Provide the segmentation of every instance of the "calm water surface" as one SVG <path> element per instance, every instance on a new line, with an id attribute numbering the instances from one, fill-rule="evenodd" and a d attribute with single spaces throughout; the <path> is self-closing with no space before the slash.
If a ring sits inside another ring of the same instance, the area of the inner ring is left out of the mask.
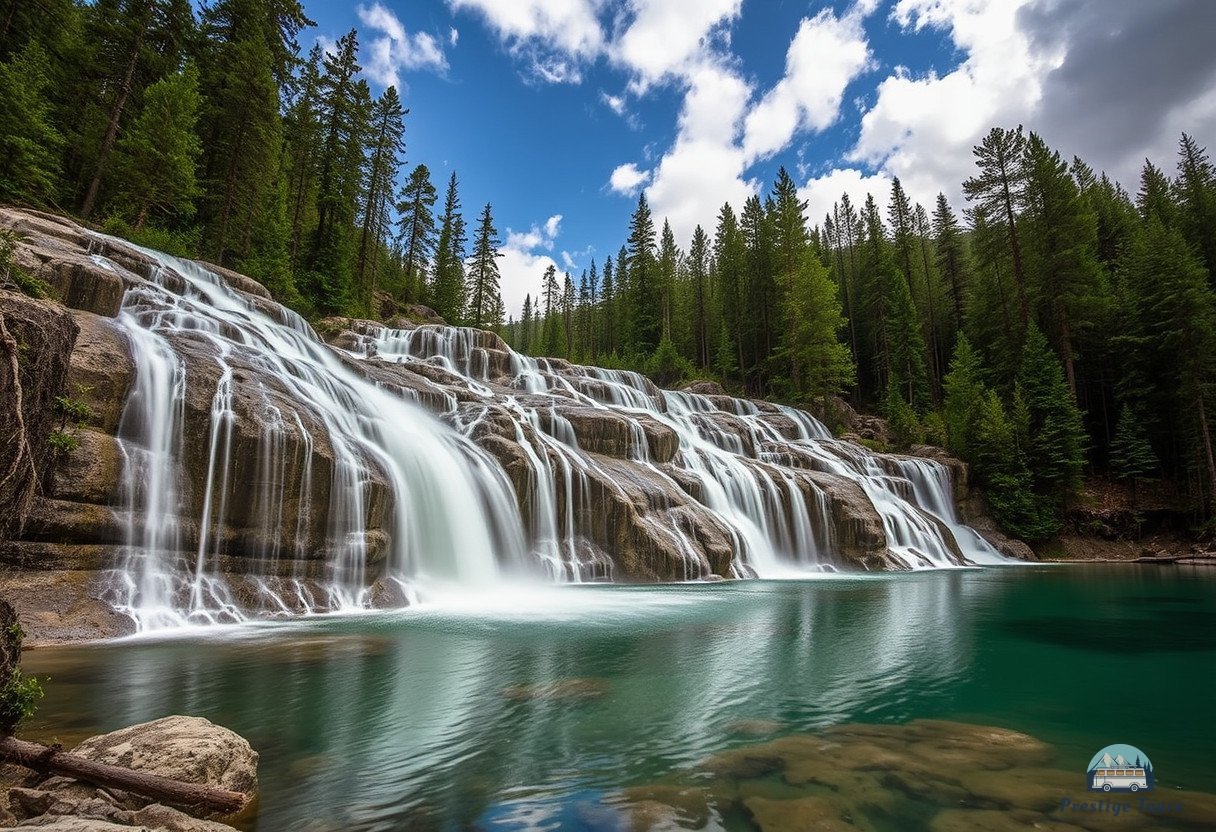
<path id="1" fill-rule="evenodd" d="M 158 641 L 143 640 L 27 653 L 26 671 L 51 676 L 46 699 L 28 734 L 70 743 L 97 732 L 177 713 L 202 715 L 243 734 L 262 755 L 259 831 L 316 830 L 625 828 L 603 799 L 622 787 L 643 784 L 692 766 L 716 751 L 759 741 L 741 732 L 740 721 L 767 721 L 780 733 L 807 731 L 845 722 L 899 723 L 929 717 L 1004 726 L 1039 736 L 1058 748 L 1057 767 L 1082 772 L 1093 752 L 1112 742 L 1130 743 L 1150 753 L 1162 786 L 1216 791 L 1212 752 L 1216 747 L 1216 571 L 1198 569 L 1122 566 L 998 568 L 792 582 L 750 582 L 672 587 L 580 587 L 497 590 L 399 614 L 280 623 Z"/>

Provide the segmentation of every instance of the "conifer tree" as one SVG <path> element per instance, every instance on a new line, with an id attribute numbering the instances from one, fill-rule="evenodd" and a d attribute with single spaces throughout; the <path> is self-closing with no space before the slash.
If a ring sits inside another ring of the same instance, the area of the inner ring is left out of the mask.
<path id="1" fill-rule="evenodd" d="M 31 41 L 5 63 L 0 63 L 0 188 L 0 200 L 29 201 L 41 204 L 55 193 L 58 184 L 59 152 L 63 145 L 63 139 L 49 121 L 50 108 L 46 94 L 50 80 L 46 53 L 37 42 Z"/>
<path id="2" fill-rule="evenodd" d="M 296 94 L 284 116 L 284 164 L 287 181 L 287 195 L 290 225 L 289 257 L 293 270 L 298 266 L 306 232 L 315 221 L 316 205 L 316 169 L 321 131 L 320 115 L 321 109 L 320 95 L 322 51 L 320 45 L 315 45 L 304 63 L 296 83 Z"/>
<path id="3" fill-rule="evenodd" d="M 983 397 L 978 409 L 974 434 L 974 465 L 977 477 L 984 488 L 985 501 L 991 515 L 1003 529 L 1020 538 L 1033 541 L 1044 539 L 1054 533 L 1055 527 L 1052 523 L 1043 524 L 1031 487 L 1031 479 L 1025 456 L 1019 444 L 1015 425 L 1011 423 L 1000 400 L 995 391 L 989 390 Z"/>
<path id="4" fill-rule="evenodd" d="M 149 87 L 145 93 L 143 110 L 116 144 L 115 167 L 119 174 L 115 199 L 134 220 L 134 227 L 140 230 L 150 215 L 159 218 L 188 217 L 194 213 L 193 199 L 198 193 L 195 171 L 201 149 L 195 131 L 199 105 L 198 76 L 194 66 L 188 65 L 182 72 L 167 76 Z"/>
<path id="5" fill-rule="evenodd" d="M 412 171 L 407 182 L 402 189 L 398 203 L 398 237 L 403 251 L 404 297 L 407 303 L 423 297 L 424 276 L 433 255 L 436 259 L 431 300 L 442 305 L 452 305 L 450 281 L 446 281 L 441 289 L 433 207 L 437 201 L 437 193 L 430 179 L 429 169 L 423 164 L 419 164 Z M 454 173 L 448 196 L 448 200 L 456 200 Z M 449 256 L 444 263 L 445 268 L 450 266 L 453 258 Z M 458 200 L 451 210 L 453 214 L 458 206 Z M 445 204 L 445 218 L 449 211 Z"/>
<path id="6" fill-rule="evenodd" d="M 1129 482 L 1133 509 L 1136 501 L 1137 480 L 1155 472 L 1160 465 L 1149 441 L 1143 419 L 1130 408 L 1124 405 L 1120 411 L 1114 436 L 1110 446 L 1111 467 L 1116 476 Z"/>
<path id="7" fill-rule="evenodd" d="M 1034 491 L 1043 498 L 1047 512 L 1058 514 L 1064 502 L 1079 486 L 1085 451 L 1085 436 L 1080 413 L 1066 382 L 1060 362 L 1039 328 L 1033 323 L 1027 331 L 1018 378 L 1018 385 L 1029 413 L 1027 460 L 1033 479 Z"/>
<path id="8" fill-rule="evenodd" d="M 529 293 L 525 296 L 520 323 L 518 329 L 518 334 L 515 340 L 515 345 L 519 352 L 529 354 L 531 347 L 531 335 L 533 311 L 531 294 Z"/>
<path id="9" fill-rule="evenodd" d="M 725 203 L 719 211 L 713 249 L 715 265 L 716 292 L 722 311 L 722 323 L 726 331 L 726 339 L 722 338 L 720 333 L 716 343 L 720 347 L 724 342 L 729 342 L 735 349 L 731 373 L 737 372 L 742 363 L 741 348 L 743 305 L 742 296 L 746 255 L 742 236 L 735 213 L 729 203 Z M 721 372 L 722 358 L 715 349 L 715 363 Z"/>
<path id="10" fill-rule="evenodd" d="M 975 201 L 986 217 L 1003 230 L 1012 264 L 1012 276 L 1023 324 L 1029 319 L 1029 304 L 1025 286 L 1025 278 L 1017 219 L 1025 200 L 1025 156 L 1026 140 L 1020 125 L 1015 131 L 994 127 L 974 150 L 979 173 L 962 184 L 968 200 Z"/>
<path id="11" fill-rule="evenodd" d="M 627 287 L 629 336 L 626 345 L 629 352 L 645 356 L 650 355 L 658 345 L 662 333 L 663 319 L 661 288 L 662 279 L 656 257 L 655 229 L 644 193 L 639 195 L 638 205 L 630 221 L 627 253 L 628 283 Z"/>
<path id="12" fill-rule="evenodd" d="M 933 229 L 936 243 L 937 265 L 948 287 L 953 311 L 953 331 L 961 330 L 965 317 L 964 299 L 969 283 L 966 256 L 960 226 L 944 194 L 939 192 L 933 217 Z"/>
<path id="13" fill-rule="evenodd" d="M 806 400 L 826 400 L 829 396 L 846 390 L 855 380 L 853 361 L 846 347 L 838 338 L 845 326 L 836 287 L 822 263 L 811 250 L 804 252 L 802 265 L 788 276 L 788 282 L 782 285 L 782 309 L 784 316 L 782 336 L 783 350 L 790 358 L 792 388 Z"/>
<path id="14" fill-rule="evenodd" d="M 378 254 L 388 242 L 390 222 L 390 207 L 394 205 L 396 182 L 404 149 L 404 115 L 408 112 L 402 106 L 395 87 L 390 85 L 375 102 L 370 113 L 370 142 L 363 166 L 364 181 L 362 190 L 363 200 L 361 226 L 355 268 L 355 277 L 361 294 L 369 303 L 376 288 Z M 431 194 L 433 204 L 435 191 L 432 187 Z"/>
<path id="15" fill-rule="evenodd" d="M 698 224 L 694 230 L 688 256 L 689 278 L 692 290 L 692 328 L 694 364 L 699 368 L 706 368 L 710 362 L 709 323 L 709 240 L 702 227 Z"/>
<path id="16" fill-rule="evenodd" d="M 975 437 L 981 406 L 987 393 L 983 380 L 983 371 L 980 361 L 965 334 L 960 332 L 957 338 L 949 373 L 944 378 L 943 418 L 945 425 L 949 450 L 964 460 L 972 460 L 977 451 Z"/>
<path id="17" fill-rule="evenodd" d="M 561 344 L 561 309 L 563 297 L 562 287 L 558 280 L 556 266 L 550 263 L 545 270 L 542 280 L 542 296 L 544 300 L 543 343 L 543 355 L 555 357 L 559 355 Z"/>
<path id="18" fill-rule="evenodd" d="M 493 321 L 494 312 L 502 305 L 499 290 L 500 273 L 497 259 L 502 256 L 499 250 L 501 242 L 493 222 L 492 207 L 487 203 L 480 217 L 469 267 L 468 310 L 470 327 L 484 328 Z"/>
<path id="19" fill-rule="evenodd" d="M 466 241 L 456 172 L 453 170 L 449 180 L 434 258 L 432 304 L 436 311 L 451 324 L 457 324 L 463 320 L 465 304 L 465 280 L 464 265 Z"/>
<path id="20" fill-rule="evenodd" d="M 1179 145 L 1178 177 L 1176 181 L 1181 229 L 1189 244 L 1195 249 L 1208 272 L 1209 284 L 1216 289 L 1216 171 L 1206 153 L 1206 148 L 1201 148 L 1190 135 L 1183 133 Z"/>
<path id="21" fill-rule="evenodd" d="M 600 306 L 600 319 L 602 319 L 600 352 L 605 355 L 617 353 L 619 328 L 618 300 L 614 275 L 613 259 L 610 255 L 604 262 Z"/>

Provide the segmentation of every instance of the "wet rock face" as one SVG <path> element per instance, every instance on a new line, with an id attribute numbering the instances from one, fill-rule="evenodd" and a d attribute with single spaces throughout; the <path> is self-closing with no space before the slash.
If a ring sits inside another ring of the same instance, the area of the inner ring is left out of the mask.
<path id="1" fill-rule="evenodd" d="M 49 439 L 56 425 L 55 400 L 67 387 L 68 363 L 77 334 L 77 326 L 63 307 L 0 289 L 0 423 L 5 427 L 0 432 L 0 540 L 19 533 L 40 482 L 46 479 L 49 466 L 53 459 Z"/>

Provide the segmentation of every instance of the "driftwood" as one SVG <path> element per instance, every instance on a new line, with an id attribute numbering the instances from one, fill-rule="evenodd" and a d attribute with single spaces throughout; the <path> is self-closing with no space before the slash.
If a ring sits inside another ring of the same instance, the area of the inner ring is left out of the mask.
<path id="1" fill-rule="evenodd" d="M 40 772 L 71 777 L 100 787 L 117 789 L 178 806 L 191 808 L 206 814 L 229 815 L 238 812 L 245 807 L 248 797 L 243 793 L 206 785 L 185 782 L 154 774 L 146 773 L 90 760 L 58 749 L 8 736 L 0 739 L 0 759 Z"/>

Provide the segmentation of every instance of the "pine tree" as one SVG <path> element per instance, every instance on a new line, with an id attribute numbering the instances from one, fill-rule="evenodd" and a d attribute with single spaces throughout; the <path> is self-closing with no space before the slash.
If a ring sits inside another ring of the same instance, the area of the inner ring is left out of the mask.
<path id="1" fill-rule="evenodd" d="M 283 123 L 284 143 L 283 157 L 287 181 L 290 227 L 289 257 L 293 270 L 298 264 L 305 233 L 315 220 L 316 200 L 316 162 L 320 141 L 320 82 L 322 51 L 320 45 L 315 45 L 304 63 L 296 85 L 297 92 L 285 114 Z"/>
<path id="2" fill-rule="evenodd" d="M 722 311 L 722 323 L 726 332 L 725 340 L 734 346 L 731 375 L 738 371 L 742 363 L 741 346 L 743 307 L 742 299 L 746 256 L 743 238 L 734 212 L 729 203 L 725 203 L 719 211 L 714 243 L 715 276 L 717 285 L 716 292 Z M 721 372 L 722 358 L 715 352 L 715 363 Z M 717 342 L 720 348 L 724 340 L 720 332 Z"/>
<path id="3" fill-rule="evenodd" d="M 1130 484 L 1133 509 L 1136 502 L 1136 492 L 1137 480 L 1153 473 L 1159 468 L 1159 462 L 1149 441 L 1143 418 L 1129 407 L 1125 406 L 1120 409 L 1116 430 L 1110 446 L 1110 461 L 1112 471 L 1121 479 L 1127 480 Z"/>
<path id="4" fill-rule="evenodd" d="M 558 281 L 556 266 L 550 263 L 545 270 L 542 280 L 542 296 L 544 300 L 543 351 L 546 356 L 555 357 L 559 355 L 561 343 L 561 320 L 562 288 Z"/>
<path id="5" fill-rule="evenodd" d="M 451 324 L 457 324 L 463 320 L 465 305 L 465 280 L 464 265 L 466 241 L 459 197 L 457 176 L 454 170 L 449 180 L 434 258 L 432 304 L 436 311 Z"/>
<path id="6" fill-rule="evenodd" d="M 1054 533 L 1055 525 L 1042 521 L 1031 487 L 1030 473 L 1017 437 L 1017 428 L 1009 419 L 997 394 L 990 390 L 983 397 L 977 412 L 973 446 L 975 450 L 973 464 L 991 516 L 1009 534 L 1030 541 L 1042 540 Z"/>
<path id="7" fill-rule="evenodd" d="M 160 218 L 187 217 L 194 213 L 193 199 L 198 193 L 195 171 L 201 149 L 195 130 L 199 107 L 198 76 L 194 66 L 188 65 L 182 72 L 168 76 L 150 86 L 145 93 L 143 110 L 116 144 L 114 165 L 119 174 L 115 199 L 134 220 L 134 227 L 140 230 L 150 215 Z"/>
<path id="8" fill-rule="evenodd" d="M 188 0 L 103 0 L 85 12 L 84 47 L 78 70 L 85 79 L 82 88 L 88 90 L 81 112 L 72 113 L 71 167 L 81 173 L 83 193 L 80 210 L 83 217 L 89 217 L 100 200 L 103 184 L 111 169 L 111 155 L 126 123 L 130 122 L 132 111 L 138 111 L 145 87 L 178 70 L 183 49 L 193 33 L 194 21 Z"/>
<path id="9" fill-rule="evenodd" d="M 404 297 L 407 303 L 423 296 L 423 278 L 433 254 L 436 258 L 432 299 L 442 304 L 450 303 L 450 287 L 446 284 L 441 291 L 438 270 L 438 256 L 436 252 L 436 232 L 433 207 L 437 201 L 437 192 L 430 180 L 429 169 L 422 163 L 414 168 L 401 192 L 397 207 L 399 213 L 398 234 L 403 253 L 404 279 Z M 454 174 L 447 199 L 456 200 Z M 455 206 L 450 210 L 454 213 L 459 204 L 457 199 Z M 438 300 L 442 292 L 446 292 L 443 301 Z M 445 205 L 445 217 L 449 211 Z"/>
<path id="10" fill-rule="evenodd" d="M 1065 379 L 1061 364 L 1040 329 L 1032 323 L 1027 332 L 1018 377 L 1018 386 L 1024 398 L 1029 415 L 1027 461 L 1032 474 L 1035 492 L 1044 499 L 1045 513 L 1058 514 L 1064 502 L 1078 488 L 1085 457 L 1085 435 L 1080 413 Z"/>
<path id="11" fill-rule="evenodd" d="M 692 285 L 692 328 L 694 363 L 698 368 L 708 368 L 710 361 L 709 324 L 709 240 L 702 227 L 698 225 L 694 228 L 688 259 L 689 279 Z"/>
<path id="12" fill-rule="evenodd" d="M 885 340 L 889 357 L 890 377 L 889 387 L 900 390 L 906 402 L 917 409 L 925 407 L 929 400 L 928 378 L 925 360 L 927 349 L 919 317 L 907 282 L 886 257 L 885 266 L 880 275 L 886 282 L 885 288 L 887 312 L 885 319 Z"/>
<path id="13" fill-rule="evenodd" d="M 933 229 L 935 238 L 938 267 L 948 286 L 953 314 L 953 328 L 956 332 L 961 330 L 965 317 L 964 298 L 969 284 L 966 254 L 963 243 L 961 228 L 944 194 L 939 192 L 933 217 Z"/>
<path id="14" fill-rule="evenodd" d="M 792 375 L 792 387 L 806 400 L 822 399 L 826 404 L 827 397 L 845 390 L 855 382 L 853 362 L 847 347 L 839 339 L 839 334 L 845 327 L 836 286 L 818 257 L 809 249 L 804 253 L 801 267 L 794 271 L 782 285 L 783 330 L 781 335 L 784 353 L 789 357 Z"/>
<path id="15" fill-rule="evenodd" d="M 1183 133 L 1179 145 L 1178 177 L 1176 181 L 1177 201 L 1180 207 L 1181 230 L 1188 242 L 1198 253 L 1208 272 L 1209 284 L 1216 288 L 1216 169 L 1209 160 L 1205 148 L 1201 148 L 1190 135 Z"/>
<path id="16" fill-rule="evenodd" d="M 58 185 L 59 153 L 64 140 L 49 121 L 50 108 L 46 94 L 49 81 L 47 55 L 37 42 L 32 41 L 5 63 L 0 63 L 0 199 L 11 201 L 30 201 L 40 204 L 52 197 Z"/>
<path id="17" fill-rule="evenodd" d="M 644 193 L 639 195 L 638 205 L 631 219 L 627 253 L 627 286 L 629 337 L 625 344 L 627 351 L 638 355 L 649 356 L 657 346 L 662 336 L 663 318 L 660 275 L 656 255 L 655 229 Z"/>
<path id="18" fill-rule="evenodd" d="M 614 276 L 613 260 L 610 255 L 604 262 L 599 316 L 602 321 L 600 354 L 609 355 L 617 352 L 619 347 L 617 339 L 619 332 L 618 300 Z"/>
<path id="19" fill-rule="evenodd" d="M 525 300 L 523 306 L 521 320 L 518 329 L 518 335 L 515 341 L 515 345 L 518 351 L 525 354 L 529 354 L 531 347 L 531 334 L 533 311 L 531 293 L 525 295 Z"/>
<path id="20" fill-rule="evenodd" d="M 296 0 L 220 0 L 204 9 L 200 26 L 199 67 L 202 102 L 199 129 L 202 152 L 198 173 L 203 194 L 198 211 L 203 225 L 202 254 L 225 266 L 258 254 L 252 248 L 253 238 L 270 236 L 255 226 L 259 217 L 267 216 L 266 205 L 280 198 L 278 191 L 279 158 L 282 150 L 281 87 L 290 80 L 297 47 L 295 37 L 303 26 L 311 24 Z"/>
<path id="21" fill-rule="evenodd" d="M 1062 358 L 1070 391 L 1076 398 L 1078 384 L 1075 358 L 1078 343 L 1084 338 L 1085 321 L 1093 318 L 1091 310 L 1103 292 L 1101 271 L 1097 261 L 1096 219 L 1087 200 L 1083 198 L 1059 154 L 1050 150 L 1038 135 L 1032 132 L 1026 145 L 1026 224 L 1030 231 L 1027 249 L 1029 267 L 1035 274 L 1035 293 L 1044 304 L 1043 315 L 1049 321 Z"/>
<path id="22" fill-rule="evenodd" d="M 714 367 L 724 382 L 728 382 L 734 376 L 738 369 L 735 346 L 732 340 L 725 318 L 722 318 L 720 323 L 715 353 Z"/>
<path id="23" fill-rule="evenodd" d="M 390 85 L 374 104 L 370 114 L 370 143 L 363 167 L 364 175 L 362 217 L 358 250 L 355 267 L 355 275 L 359 291 L 368 305 L 376 289 L 378 255 L 387 244 L 390 221 L 390 207 L 394 205 L 394 191 L 404 149 L 404 117 L 408 112 L 402 106 L 395 87 Z M 434 188 L 430 195 L 434 203 Z"/>
<path id="24" fill-rule="evenodd" d="M 1017 216 L 1025 202 L 1025 155 L 1026 141 L 1020 125 L 1015 131 L 994 127 L 974 150 L 980 174 L 963 182 L 963 188 L 968 200 L 975 201 L 986 217 L 1003 229 L 1012 263 L 1013 280 L 1023 323 L 1029 319 L 1029 308 L 1017 221 Z"/>
<path id="25" fill-rule="evenodd" d="M 672 230 L 669 224 L 665 219 L 660 236 L 657 265 L 657 284 L 661 313 L 661 333 L 669 338 L 672 334 L 672 316 L 675 303 L 677 264 L 680 254 L 677 248 Z"/>
<path id="26" fill-rule="evenodd" d="M 487 203 L 480 217 L 469 267 L 468 282 L 469 326 L 483 328 L 492 322 L 494 312 L 500 304 L 499 284 L 500 274 L 497 259 L 502 256 L 499 250 L 501 242 L 494 226 L 491 205 Z"/>
<path id="27" fill-rule="evenodd" d="M 891 194 L 888 209 L 888 224 L 892 233 L 896 262 L 909 286 L 913 285 L 913 213 L 911 205 L 898 177 L 895 177 L 892 182 Z"/>
<path id="28" fill-rule="evenodd" d="M 975 443 L 976 426 L 987 390 L 983 382 L 983 369 L 979 358 L 965 335 L 961 331 L 957 338 L 949 373 L 944 378 L 943 418 L 945 425 L 949 450 L 964 460 L 972 460 L 977 450 Z"/>

